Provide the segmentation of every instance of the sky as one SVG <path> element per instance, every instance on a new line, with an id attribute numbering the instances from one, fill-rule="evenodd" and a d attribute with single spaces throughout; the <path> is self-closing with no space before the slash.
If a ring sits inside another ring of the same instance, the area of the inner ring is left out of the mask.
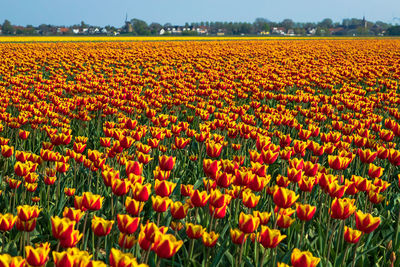
<path id="1" fill-rule="evenodd" d="M 189 0 L 78 0 L 1 0 L 0 11 L 0 24 L 7 18 L 14 25 L 20 25 L 24 26 L 30 24 L 36 26 L 43 24 L 63 25 L 67 26 L 84 22 L 91 25 L 102 26 L 110 25 L 119 27 L 123 25 L 127 13 L 128 19 L 137 18 L 143 20 L 148 23 L 157 22 L 161 24 L 170 23 L 176 25 L 182 25 L 186 22 L 217 21 L 254 22 L 255 18 L 261 17 L 276 22 L 289 18 L 296 22 L 318 22 L 326 18 L 330 18 L 335 22 L 340 22 L 345 18 L 361 18 L 365 15 L 367 21 L 382 21 L 393 24 L 400 23 L 400 0 L 273 0 L 203 0 L 199 1 Z"/>

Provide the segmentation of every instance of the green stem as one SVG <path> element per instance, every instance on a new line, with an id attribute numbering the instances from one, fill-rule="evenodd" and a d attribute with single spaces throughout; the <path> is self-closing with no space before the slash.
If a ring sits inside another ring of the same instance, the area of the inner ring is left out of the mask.
<path id="1" fill-rule="evenodd" d="M 238 266 L 241 266 L 242 257 L 243 251 L 243 247 L 246 242 L 245 240 L 244 242 L 242 242 L 240 249 L 239 255 L 239 259 Z"/>
<path id="2" fill-rule="evenodd" d="M 268 249 L 264 248 L 264 252 L 261 258 L 260 265 L 260 267 L 263 267 L 264 265 L 264 260 L 268 251 Z"/>
<path id="3" fill-rule="evenodd" d="M 340 266 L 345 266 L 345 264 L 347 256 L 348 251 L 350 246 L 348 245 L 346 245 L 346 248 L 344 256 L 342 262 Z"/>
<path id="4" fill-rule="evenodd" d="M 356 245 L 356 246 L 354 250 L 353 259 L 351 267 L 354 267 L 356 262 L 356 256 L 358 247 L 361 241 L 362 236 L 361 236 L 359 241 Z"/>
<path id="5" fill-rule="evenodd" d="M 86 242 L 84 242 L 85 238 L 85 233 L 88 216 L 89 212 L 89 210 L 86 214 L 85 218 L 84 223 L 82 234 L 83 234 L 82 239 L 83 243 L 82 244 L 83 249 L 86 250 L 86 245 L 85 247 Z"/>
<path id="6" fill-rule="evenodd" d="M 300 239 L 299 244 L 298 248 L 299 246 L 299 249 L 301 249 L 303 237 L 305 228 L 305 221 L 302 221 L 302 226 Z"/>

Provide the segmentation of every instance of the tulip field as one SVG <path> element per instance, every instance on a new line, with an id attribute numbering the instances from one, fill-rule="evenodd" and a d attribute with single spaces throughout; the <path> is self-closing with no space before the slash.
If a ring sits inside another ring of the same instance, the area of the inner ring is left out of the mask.
<path id="1" fill-rule="evenodd" d="M 400 266 L 399 222 L 400 218 L 400 39 L 376 39 L 256 40 L 162 41 L 134 42 L 109 41 L 89 42 L 0 42 L 0 267 L 43 266 L 72 267 L 113 266 L 117 267 L 152 266 L 234 267 L 255 266 L 333 267 L 352 266 Z"/>

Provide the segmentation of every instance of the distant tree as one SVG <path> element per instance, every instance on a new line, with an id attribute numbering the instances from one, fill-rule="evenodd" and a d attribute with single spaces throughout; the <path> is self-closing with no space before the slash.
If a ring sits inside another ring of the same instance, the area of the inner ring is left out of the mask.
<path id="1" fill-rule="evenodd" d="M 182 31 L 182 36 L 194 36 L 198 35 L 198 32 L 196 31 L 184 30 L 186 31 Z"/>
<path id="2" fill-rule="evenodd" d="M 90 26 L 83 21 L 81 21 L 81 25 L 80 23 L 81 28 L 87 28 Z"/>
<path id="3" fill-rule="evenodd" d="M 400 26 L 391 26 L 393 27 L 389 27 L 387 30 L 388 35 L 393 36 L 399 36 L 400 34 Z"/>
<path id="4" fill-rule="evenodd" d="M 289 19 L 285 19 L 281 22 L 282 28 L 283 26 L 286 30 L 286 31 L 290 29 L 294 28 L 294 24 L 293 20 Z"/>
<path id="5" fill-rule="evenodd" d="M 318 22 L 318 26 L 322 27 L 323 28 L 330 28 L 333 26 L 333 22 L 332 19 L 328 18 L 323 19 L 319 24 Z"/>
<path id="6" fill-rule="evenodd" d="M 158 23 L 157 23 L 154 22 L 150 24 L 149 27 L 151 35 L 158 35 L 161 29 L 162 29 L 162 25 Z"/>
<path id="7" fill-rule="evenodd" d="M 135 19 L 130 20 L 133 27 L 134 32 L 138 35 L 150 35 L 150 31 L 149 27 L 145 21 L 141 20 L 135 18 Z"/>
<path id="8" fill-rule="evenodd" d="M 24 30 L 23 34 L 26 35 L 33 35 L 37 34 L 35 32 L 35 27 L 34 29 L 33 25 L 27 25 Z"/>
<path id="9" fill-rule="evenodd" d="M 12 26 L 10 21 L 6 19 L 3 23 L 2 26 L 2 33 L 6 35 L 12 34 L 14 33 L 14 29 L 13 26 Z"/>
<path id="10" fill-rule="evenodd" d="M 254 29 L 257 32 L 265 31 L 269 31 L 270 29 L 269 22 L 270 21 L 264 18 L 256 18 L 255 22 L 253 23 Z"/>

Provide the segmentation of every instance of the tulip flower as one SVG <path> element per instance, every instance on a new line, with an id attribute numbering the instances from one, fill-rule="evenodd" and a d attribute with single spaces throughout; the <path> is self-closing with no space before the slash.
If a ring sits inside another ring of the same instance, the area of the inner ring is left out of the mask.
<path id="1" fill-rule="evenodd" d="M 50 244 L 48 243 L 43 243 L 45 244 L 41 244 L 35 248 L 31 246 L 27 246 L 25 247 L 26 261 L 29 265 L 37 267 L 42 266 L 47 262 L 49 258 L 48 256 L 50 252 Z"/>
<path id="2" fill-rule="evenodd" d="M 70 235 L 74 229 L 76 222 L 66 217 L 64 218 L 60 218 L 57 216 L 53 217 L 51 217 L 52 235 L 57 239 L 63 239 Z"/>
<path id="3" fill-rule="evenodd" d="M 2 145 L 1 148 L 1 153 L 3 157 L 8 158 L 12 156 L 14 152 L 14 147 L 6 145 Z"/>
<path id="4" fill-rule="evenodd" d="M 61 247 L 66 248 L 71 248 L 76 246 L 78 242 L 82 239 L 83 235 L 82 233 L 81 233 L 77 230 L 73 230 L 70 234 L 61 239 L 60 238 L 60 243 Z"/>
<path id="5" fill-rule="evenodd" d="M 114 223 L 114 221 L 112 220 L 106 220 L 100 217 L 94 216 L 92 220 L 91 228 L 92 228 L 93 233 L 97 236 L 105 236 L 109 234 L 111 230 Z"/>
<path id="6" fill-rule="evenodd" d="M 262 225 L 266 225 L 268 223 L 271 216 L 271 213 L 269 212 L 260 212 L 256 210 L 254 211 L 253 212 L 253 216 L 255 216 L 259 218 L 260 220 L 260 224 Z"/>
<path id="7" fill-rule="evenodd" d="M 223 145 L 214 141 L 211 140 L 211 141 L 206 142 L 206 152 L 209 157 L 214 158 L 218 158 L 220 155 L 222 151 L 223 147 Z"/>
<path id="8" fill-rule="evenodd" d="M 18 206 L 17 209 L 18 218 L 23 221 L 28 221 L 30 220 L 38 217 L 41 210 L 37 206 L 21 205 L 23 206 Z"/>
<path id="9" fill-rule="evenodd" d="M 374 152 L 369 149 L 363 150 L 358 148 L 357 153 L 361 161 L 362 162 L 368 164 L 372 163 L 375 159 L 377 156 L 377 152 Z"/>
<path id="10" fill-rule="evenodd" d="M 332 202 L 330 212 L 330 216 L 335 219 L 345 220 L 346 219 L 350 216 L 356 211 L 356 206 L 353 204 L 355 203 L 355 199 L 344 198 L 342 199 L 335 198 Z"/>
<path id="11" fill-rule="evenodd" d="M 124 180 L 118 179 L 114 179 L 112 182 L 112 192 L 117 196 L 123 196 L 127 194 L 129 192 L 131 184 L 129 180 L 130 179 L 122 179 Z"/>
<path id="12" fill-rule="evenodd" d="M 27 221 L 22 220 L 19 218 L 17 218 L 16 223 L 16 227 L 18 231 L 31 232 L 35 229 L 37 221 L 37 218 L 33 218 Z"/>
<path id="13" fill-rule="evenodd" d="M 335 170 L 342 170 L 346 169 L 349 165 L 351 161 L 352 160 L 346 157 L 337 156 L 329 155 L 328 158 L 329 167 Z"/>
<path id="14" fill-rule="evenodd" d="M 0 212 L 0 231 L 4 232 L 9 231 L 12 229 L 17 219 L 17 217 L 10 213 L 5 214 L 1 214 Z"/>
<path id="15" fill-rule="evenodd" d="M 279 213 L 277 217 L 277 223 L 278 227 L 283 228 L 289 228 L 291 225 L 295 220 L 290 217 L 290 215 L 284 214 Z"/>
<path id="16" fill-rule="evenodd" d="M 29 136 L 30 132 L 29 131 L 25 131 L 20 129 L 18 135 L 19 133 L 19 138 L 23 140 L 26 140 Z"/>
<path id="17" fill-rule="evenodd" d="M 77 261 L 77 256 L 70 253 L 66 251 L 61 252 L 57 252 L 53 251 L 52 253 L 55 267 L 74 267 L 75 265 L 75 261 Z"/>
<path id="18" fill-rule="evenodd" d="M 188 204 L 184 204 L 181 202 L 174 202 L 170 204 L 170 209 L 172 217 L 177 220 L 182 219 L 183 219 L 186 217 L 190 206 Z"/>
<path id="19" fill-rule="evenodd" d="M 140 218 L 138 217 L 132 217 L 128 215 L 124 214 L 125 215 L 118 214 L 117 217 L 117 223 L 119 231 L 126 234 L 132 234 L 135 232 L 139 225 Z"/>
<path id="20" fill-rule="evenodd" d="M 82 197 L 82 204 L 86 209 L 94 211 L 101 209 L 104 198 L 99 195 L 92 194 L 91 192 L 84 192 Z"/>
<path id="21" fill-rule="evenodd" d="M 294 267 L 316 267 L 320 261 L 320 258 L 314 257 L 313 256 L 311 252 L 307 251 L 300 251 L 299 249 L 295 248 L 293 249 L 291 256 L 291 262 L 293 266 Z"/>
<path id="22" fill-rule="evenodd" d="M 167 197 L 161 197 L 157 195 L 157 196 L 154 197 L 154 196 L 151 197 L 152 201 L 152 206 L 154 211 L 161 213 L 166 211 L 171 203 L 173 201 Z"/>
<path id="23" fill-rule="evenodd" d="M 176 184 L 177 183 L 170 182 L 165 180 L 161 181 L 159 180 L 155 180 L 155 184 L 154 189 L 156 194 L 162 197 L 169 197 L 175 188 Z"/>
<path id="24" fill-rule="evenodd" d="M 242 200 L 243 204 L 248 208 L 252 208 L 256 207 L 259 201 L 261 196 L 257 196 L 250 191 L 252 190 L 245 190 L 243 193 Z"/>
<path id="25" fill-rule="evenodd" d="M 118 244 L 121 248 L 126 249 L 130 249 L 136 244 L 137 240 L 135 237 L 135 236 L 122 233 L 120 233 L 119 236 L 118 240 Z"/>
<path id="26" fill-rule="evenodd" d="M 142 266 L 138 264 L 136 259 L 132 254 L 128 253 L 124 253 L 119 250 L 112 248 L 109 257 L 109 263 L 111 267 L 132 267 L 136 266 L 145 267 L 145 265 Z"/>
<path id="27" fill-rule="evenodd" d="M 84 211 L 88 210 L 83 206 L 82 199 L 83 201 L 83 196 L 75 196 L 74 199 L 74 205 L 75 209 L 78 209 Z"/>
<path id="28" fill-rule="evenodd" d="M 252 233 L 257 230 L 258 227 L 260 223 L 260 219 L 258 217 L 248 214 L 244 214 L 242 211 L 239 216 L 239 229 L 245 233 Z"/>
<path id="29" fill-rule="evenodd" d="M 214 247 L 218 241 L 219 235 L 212 231 L 213 232 L 207 233 L 209 232 L 204 232 L 202 236 L 202 240 L 203 244 L 207 247 Z"/>
<path id="30" fill-rule="evenodd" d="M 203 170 L 207 177 L 214 179 L 216 178 L 216 175 L 221 166 L 218 160 L 204 159 L 203 162 Z"/>
<path id="31" fill-rule="evenodd" d="M 196 191 L 195 189 L 190 197 L 192 204 L 196 207 L 204 207 L 207 203 L 210 197 L 207 193 L 208 192 L 204 191 L 200 192 L 200 191 L 196 189 Z"/>
<path id="32" fill-rule="evenodd" d="M 151 192 L 151 184 L 141 185 L 140 183 L 136 183 L 132 188 L 133 196 L 134 199 L 138 201 L 145 202 L 148 200 Z"/>
<path id="33" fill-rule="evenodd" d="M 126 197 L 125 204 L 126 211 L 132 216 L 137 216 L 141 213 L 142 209 L 143 211 L 144 203 L 131 198 L 132 197 L 128 197 L 130 196 Z"/>
<path id="34" fill-rule="evenodd" d="M 191 239 L 196 239 L 200 238 L 203 234 L 205 230 L 201 225 L 195 225 L 191 223 L 187 223 L 186 226 L 186 232 L 187 236 Z"/>
<path id="35" fill-rule="evenodd" d="M 26 260 L 21 257 L 22 256 L 13 257 L 8 254 L 0 254 L 0 266 L 3 267 L 21 267 L 25 266 L 25 264 Z"/>
<path id="36" fill-rule="evenodd" d="M 241 245 L 242 244 L 246 241 L 247 237 L 247 235 L 240 230 L 238 229 L 230 229 L 230 234 L 232 242 L 235 244 Z"/>
<path id="37" fill-rule="evenodd" d="M 362 234 L 362 232 L 351 228 L 346 226 L 344 226 L 344 240 L 348 243 L 357 243 L 359 241 Z"/>
<path id="38" fill-rule="evenodd" d="M 75 223 L 79 223 L 79 222 L 84 215 L 85 214 L 84 211 L 80 210 L 81 209 L 77 209 L 66 207 L 65 206 L 63 213 L 63 217 L 69 218 L 71 220 L 77 222 Z"/>
<path id="39" fill-rule="evenodd" d="M 128 175 L 132 173 L 136 175 L 142 175 L 143 169 L 143 165 L 140 163 L 136 161 L 127 161 L 125 165 L 126 170 L 126 174 Z"/>
<path id="40" fill-rule="evenodd" d="M 153 249 L 157 255 L 161 258 L 170 258 L 180 249 L 183 244 L 183 240 L 176 240 L 175 236 L 168 234 L 164 234 L 160 232 L 156 232 L 155 236 L 154 241 Z"/>
<path id="41" fill-rule="evenodd" d="M 295 192 L 285 188 L 279 187 L 275 190 L 275 191 L 273 195 L 273 200 L 276 205 L 281 208 L 285 209 L 291 207 L 296 201 L 299 197 L 299 195 L 296 195 Z"/>
<path id="42" fill-rule="evenodd" d="M 370 233 L 376 229 L 379 225 L 381 221 L 380 218 L 381 217 L 373 217 L 371 214 L 367 213 L 364 214 L 363 212 L 359 210 L 355 214 L 356 224 L 356 228 L 364 233 Z"/>
<path id="43" fill-rule="evenodd" d="M 274 248 L 279 245 L 279 244 L 282 240 L 286 238 L 286 235 L 281 235 L 281 234 L 280 230 L 276 229 L 271 229 L 267 226 L 263 225 L 262 224 L 260 233 L 258 234 L 257 241 L 262 244 L 264 248 Z"/>
<path id="44" fill-rule="evenodd" d="M 315 213 L 316 209 L 316 207 L 308 204 L 299 204 L 297 205 L 296 206 L 296 214 L 298 218 L 302 221 L 307 221 L 311 220 Z"/>
<path id="45" fill-rule="evenodd" d="M 169 156 L 163 155 L 159 157 L 159 166 L 162 171 L 170 171 L 172 170 L 174 166 L 176 161 L 176 157 Z"/>
<path id="46" fill-rule="evenodd" d="M 171 172 L 172 171 L 162 171 L 158 165 L 155 170 L 153 170 L 154 179 L 156 180 L 160 180 L 160 181 L 169 179 Z"/>

